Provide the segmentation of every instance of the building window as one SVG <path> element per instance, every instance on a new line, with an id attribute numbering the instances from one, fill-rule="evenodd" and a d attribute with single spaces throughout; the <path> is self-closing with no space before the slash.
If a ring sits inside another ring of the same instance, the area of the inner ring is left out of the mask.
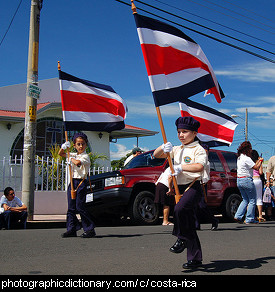
<path id="1" fill-rule="evenodd" d="M 36 148 L 36 155 L 40 156 L 49 157 L 51 156 L 49 151 L 50 147 L 55 144 L 60 145 L 65 141 L 63 123 L 62 119 L 56 118 L 45 118 L 37 120 Z M 23 154 L 24 134 L 24 128 L 18 135 L 15 140 L 12 146 L 10 154 L 13 159 L 14 159 L 16 155 L 18 159 Z M 68 132 L 69 139 L 75 132 Z"/>

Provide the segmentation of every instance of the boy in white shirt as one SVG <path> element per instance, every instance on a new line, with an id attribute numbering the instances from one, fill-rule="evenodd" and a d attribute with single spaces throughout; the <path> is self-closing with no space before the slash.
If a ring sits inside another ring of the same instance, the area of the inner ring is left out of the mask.
<path id="1" fill-rule="evenodd" d="M 4 195 L 1 197 L 0 204 L 0 213 L 2 212 L 3 221 L 5 229 L 10 229 L 12 224 L 18 225 L 18 223 L 20 227 L 24 229 L 26 228 L 27 214 L 28 216 L 27 210 L 27 206 L 16 196 L 15 195 L 14 191 L 11 187 L 7 187 L 4 191 Z"/>
<path id="2" fill-rule="evenodd" d="M 154 152 L 154 156 L 157 158 L 166 158 L 168 153 L 170 153 L 170 157 L 174 159 L 174 169 L 176 178 L 180 192 L 183 195 L 177 204 L 174 209 L 174 224 L 173 235 L 177 236 L 177 240 L 170 250 L 172 253 L 181 253 L 186 247 L 187 251 L 187 263 L 183 265 L 183 268 L 188 269 L 193 269 L 199 267 L 202 263 L 202 252 L 200 242 L 196 232 L 195 219 L 195 211 L 199 201 L 202 196 L 202 191 L 200 181 L 202 177 L 204 168 L 207 163 L 207 156 L 205 151 L 196 138 L 200 123 L 192 117 L 181 117 L 176 120 L 176 124 L 178 135 L 181 145 L 172 147 L 172 143 L 168 142 L 158 147 Z"/>

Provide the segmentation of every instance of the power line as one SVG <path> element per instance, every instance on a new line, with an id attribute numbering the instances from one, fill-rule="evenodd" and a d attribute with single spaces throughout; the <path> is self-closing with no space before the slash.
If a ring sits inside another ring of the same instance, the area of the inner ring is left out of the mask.
<path id="1" fill-rule="evenodd" d="M 160 16 L 154 13 L 148 11 L 144 9 L 138 7 L 139 10 L 147 13 L 154 16 L 164 20 L 171 23 L 175 25 L 177 25 L 191 31 L 206 37 L 221 43 L 223 44 L 234 48 L 252 55 L 267 61 L 273 63 L 275 63 L 275 60 L 271 59 L 266 57 L 250 51 L 246 49 L 242 48 L 238 46 L 219 39 L 215 37 L 209 35 L 198 31 L 194 29 L 190 28 L 178 23 L 168 19 Z M 121 0 L 114 0 L 120 3 L 124 4 L 128 6 L 130 6 L 132 5 Z M 135 0 L 139 2 L 141 1 Z"/>
<path id="2" fill-rule="evenodd" d="M 192 2 L 204 7 L 208 8 L 207 9 L 215 11 L 221 14 L 231 18 L 235 19 L 244 23 L 252 26 L 262 30 L 266 32 L 268 32 L 274 34 L 274 33 L 255 25 L 245 21 L 236 17 L 234 17 L 230 15 L 214 9 L 212 8 L 207 7 L 209 6 L 204 5 L 193 0 L 189 0 L 187 1 Z"/>
<path id="3" fill-rule="evenodd" d="M 4 35 L 1 40 L 0 45 L 1 46 L 10 28 L 17 13 L 19 9 L 22 2 L 22 0 L 20 0 L 20 1 L 11 20 L 9 25 Z"/>
<path id="4" fill-rule="evenodd" d="M 241 16 L 249 19 L 255 21 L 253 22 L 257 22 L 261 24 L 269 27 L 273 29 L 275 28 L 271 26 L 270 26 L 259 21 L 253 18 L 246 16 L 243 14 L 227 8 L 221 5 L 220 5 L 208 0 L 202 0 L 204 1 L 212 4 L 225 10 L 227 10 Z M 273 33 L 272 31 L 271 33 Z"/>
<path id="5" fill-rule="evenodd" d="M 274 22 L 274 20 L 267 18 L 267 17 L 254 12 L 254 11 L 247 9 L 232 3 L 229 1 L 223 0 L 223 1 L 228 3 L 232 5 L 242 9 L 242 10 L 247 11 L 260 17 L 269 21 Z"/>
<path id="6" fill-rule="evenodd" d="M 222 35 L 226 37 L 230 38 L 245 44 L 261 50 L 269 53 L 275 55 L 275 53 L 259 47 L 249 43 L 236 38 L 223 33 L 205 26 L 197 23 L 195 22 L 182 17 L 170 12 L 164 10 L 154 6 L 146 3 L 140 0 L 136 0 L 136 2 L 138 2 L 142 4 L 150 7 L 165 13 L 172 16 L 176 17 L 191 23 L 206 29 Z"/>
<path id="7" fill-rule="evenodd" d="M 179 10 L 191 15 L 207 21 L 233 31 L 244 35 L 255 39 L 260 41 L 266 43 L 266 44 L 275 45 L 274 43 L 271 43 L 267 41 L 256 37 L 238 30 L 227 26 L 212 20 L 206 18 L 201 16 L 194 13 L 192 13 L 181 8 L 174 6 L 170 4 L 168 4 L 159 0 L 153 0 L 155 1 L 168 6 L 175 9 Z"/>

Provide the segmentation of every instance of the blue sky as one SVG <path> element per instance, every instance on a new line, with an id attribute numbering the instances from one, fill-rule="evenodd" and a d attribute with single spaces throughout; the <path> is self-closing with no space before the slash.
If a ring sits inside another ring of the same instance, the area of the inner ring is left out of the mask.
<path id="1" fill-rule="evenodd" d="M 129 110 L 126 120 L 127 124 L 160 132 L 160 130 L 133 17 L 130 8 L 114 0 L 63 0 L 49 1 L 45 0 L 41 13 L 39 55 L 39 80 L 57 77 L 57 60 L 61 61 L 62 70 L 78 77 L 97 82 L 111 85 L 126 102 Z M 275 64 L 266 61 L 209 39 L 193 32 L 181 29 L 199 44 L 208 58 L 216 74 L 218 80 L 226 96 L 219 105 L 212 94 L 204 98 L 202 93 L 195 96 L 190 99 L 209 106 L 230 115 L 235 114 L 239 116 L 236 120 L 239 124 L 236 130 L 232 146 L 219 148 L 236 152 L 238 146 L 244 139 L 244 128 L 245 108 L 248 108 L 248 138 L 252 143 L 253 147 L 267 159 L 275 153 L 275 137 L 274 133 L 275 117 Z M 177 14 L 183 17 L 220 31 L 273 52 L 275 41 L 275 24 L 274 20 L 275 2 L 270 0 L 163 0 L 143 0 L 145 2 Z M 12 85 L 26 82 L 27 76 L 28 43 L 30 8 L 31 0 L 23 0 L 15 19 L 0 48 L 0 86 Z M 180 114 L 178 103 L 160 107 L 168 140 L 177 146 L 178 142 L 174 122 Z M 242 47 L 269 58 L 275 59 L 273 55 L 207 31 L 194 25 L 156 11 L 136 2 L 136 6 L 151 11 L 187 26 Z M 0 38 L 2 39 L 20 0 L 0 1 Z M 136 139 L 119 139 L 117 143 L 111 143 L 111 158 L 117 159 L 131 150 L 136 144 Z M 160 133 L 156 136 L 140 138 L 139 146 L 146 150 L 152 149 L 163 143 Z M 194 14 L 213 21 L 209 22 L 194 15 Z M 214 24 L 214 21 L 224 26 Z M 223 26 L 230 27 L 233 31 Z M 247 35 L 240 34 L 237 30 Z M 170 7 L 174 6 L 182 10 Z"/>

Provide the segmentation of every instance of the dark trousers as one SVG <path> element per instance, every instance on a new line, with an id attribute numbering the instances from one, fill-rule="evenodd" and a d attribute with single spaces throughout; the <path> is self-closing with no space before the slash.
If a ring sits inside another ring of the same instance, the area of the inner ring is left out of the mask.
<path id="1" fill-rule="evenodd" d="M 201 186 L 199 181 L 196 181 L 191 188 L 184 193 L 184 190 L 190 185 L 179 185 L 179 189 L 181 194 L 183 195 L 179 202 L 175 205 L 174 212 L 174 228 L 172 234 L 176 236 L 185 242 L 187 247 L 187 260 L 193 260 L 202 261 L 202 252 L 200 242 L 196 230 L 196 218 L 195 213 L 198 203 L 202 196 L 202 191 Z"/>
<path id="2" fill-rule="evenodd" d="M 216 218 L 215 217 L 208 207 L 206 202 L 205 199 L 204 195 L 203 195 L 200 200 L 198 204 L 198 207 L 196 211 L 196 229 L 200 229 L 200 222 L 204 220 L 205 220 L 208 222 L 212 223 L 212 225 L 214 225 L 218 223 L 218 219 Z M 204 187 L 206 195 L 207 193 L 207 184 L 206 184 L 202 186 L 202 188 Z"/>
<path id="3" fill-rule="evenodd" d="M 80 229 L 81 229 L 81 225 L 76 216 L 77 213 L 79 213 L 81 218 L 82 227 L 85 232 L 93 230 L 95 228 L 95 224 L 92 220 L 91 215 L 87 212 L 85 204 L 86 200 L 87 188 L 86 189 L 87 183 L 86 179 L 81 185 L 80 185 L 78 189 L 77 188 L 79 184 L 81 181 L 81 179 L 73 179 L 74 190 L 75 189 L 77 189 L 76 195 L 76 199 L 71 199 L 71 183 L 69 186 L 67 192 L 68 203 L 67 220 L 67 231 L 76 231 Z"/>
<path id="4" fill-rule="evenodd" d="M 26 229 L 26 225 L 28 213 L 26 212 L 28 211 L 14 212 L 8 210 L 1 214 L 3 219 L 2 221 L 5 229 L 10 229 L 13 227 L 17 228 L 15 227 Z"/>

